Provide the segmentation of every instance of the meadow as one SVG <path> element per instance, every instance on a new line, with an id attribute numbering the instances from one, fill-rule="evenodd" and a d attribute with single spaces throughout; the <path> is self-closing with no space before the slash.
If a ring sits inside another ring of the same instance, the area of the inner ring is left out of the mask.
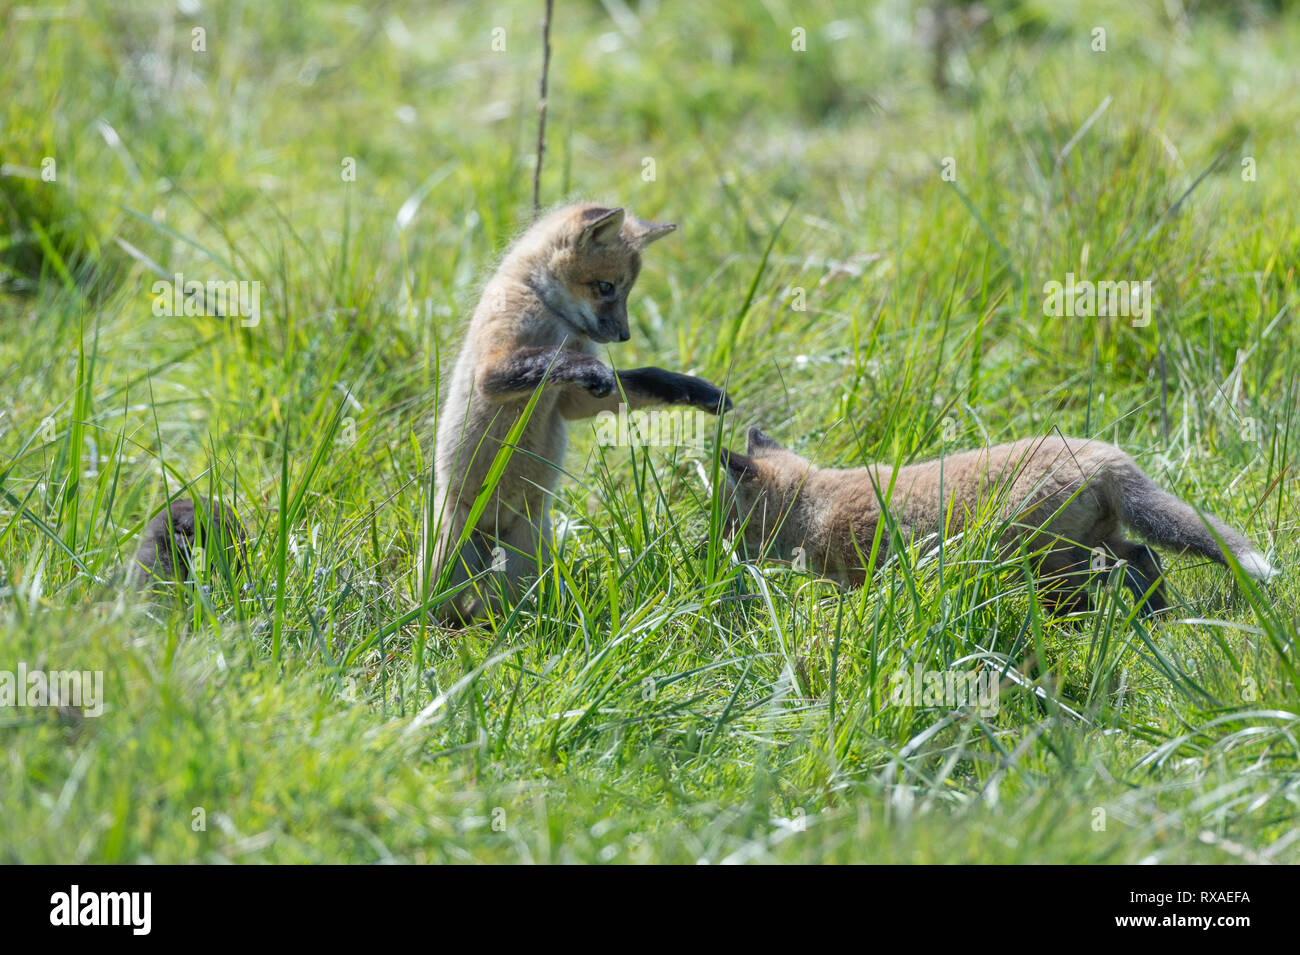
<path id="1" fill-rule="evenodd" d="M 499 619 L 459 632 L 432 623 L 416 576 L 438 391 L 482 282 L 531 214 L 543 2 L 0 3 L 0 667 L 101 673 L 103 710 L 0 706 L 0 862 L 1300 862 L 1300 725 L 1296 317 L 1300 159 L 1300 18 L 1293 3 L 1092 3 L 1003 0 L 957 5 L 941 24 L 916 3 L 557 2 L 553 24 L 542 204 L 592 197 L 680 227 L 651 248 L 631 299 L 632 341 L 607 349 L 620 368 L 654 364 L 724 382 L 737 405 L 701 446 L 611 447 L 575 424 L 556 510 L 563 554 L 528 601 Z M 1167 557 L 1174 612 L 1144 620 L 1114 579 L 1098 579 L 1095 611 L 1067 619 L 1045 610 L 1020 563 L 993 550 L 993 521 L 931 552 L 900 552 L 862 589 L 844 592 L 783 560 L 743 561 L 721 532 L 717 455 L 754 425 L 824 465 L 922 461 L 945 451 L 1059 431 L 1117 441 L 1169 490 L 1240 528 L 1288 572 L 1265 588 L 1201 559 Z M 247 567 L 220 562 L 160 603 L 137 600 L 119 581 L 143 525 L 169 498 L 192 490 L 233 501 L 251 534 Z M 1068 280 L 1150 282 L 1150 316 L 1047 314 L 1045 285 Z M 996 707 L 957 706 L 896 693 L 902 674 L 997 674 Z M 257 314 L 189 314 L 165 289 L 177 277 L 256 290 Z"/>

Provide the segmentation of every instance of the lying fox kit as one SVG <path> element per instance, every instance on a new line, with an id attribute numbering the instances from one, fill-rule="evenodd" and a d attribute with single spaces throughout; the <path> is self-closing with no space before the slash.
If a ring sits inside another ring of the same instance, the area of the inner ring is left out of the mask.
<path id="1" fill-rule="evenodd" d="M 991 500 L 1010 525 L 1000 541 L 1008 550 L 1023 539 L 1028 553 L 1041 554 L 1037 570 L 1049 601 L 1063 611 L 1087 608 L 1085 586 L 1099 548 L 1108 563 L 1125 560 L 1124 583 L 1150 612 L 1168 608 L 1159 558 L 1151 548 L 1124 537 L 1124 525 L 1155 544 L 1194 552 L 1226 565 L 1219 539 L 1249 576 L 1264 581 L 1279 573 L 1251 543 L 1228 525 L 1206 516 L 1210 529 L 1187 503 L 1164 491 L 1116 446 L 1086 439 L 1047 437 L 950 455 L 942 459 L 893 469 L 880 465 L 842 470 L 820 469 L 754 428 L 750 430 L 746 454 L 723 451 L 733 491 L 732 526 L 744 523 L 744 540 L 753 549 L 767 548 L 780 556 L 803 553 L 811 569 L 851 586 L 861 585 L 882 511 L 880 498 L 888 496 L 888 508 L 904 540 L 956 533 Z M 891 539 L 887 529 L 881 539 L 882 552 Z"/>
<path id="2" fill-rule="evenodd" d="M 732 407 L 722 390 L 705 380 L 652 367 L 615 372 L 595 357 L 596 345 L 629 340 L 627 297 L 640 272 L 642 249 L 675 229 L 674 225 L 641 221 L 616 208 L 584 204 L 561 208 L 532 226 L 508 251 L 474 312 L 439 415 L 435 464 L 436 491 L 434 519 L 438 526 L 432 561 L 433 582 L 445 576 L 453 590 L 490 569 L 494 574 L 462 591 L 446 615 L 468 620 L 481 614 L 494 593 L 515 599 L 521 581 L 545 560 L 551 498 L 559 478 L 566 441 L 566 421 L 591 417 L 625 403 L 632 409 L 663 403 L 688 405 L 716 414 Z M 462 548 L 456 550 L 491 465 L 535 391 L 540 394 L 496 488 Z"/>

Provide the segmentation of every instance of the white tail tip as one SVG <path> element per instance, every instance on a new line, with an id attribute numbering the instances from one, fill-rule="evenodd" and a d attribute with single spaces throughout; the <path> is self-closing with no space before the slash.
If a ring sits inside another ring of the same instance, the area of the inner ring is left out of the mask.
<path id="1" fill-rule="evenodd" d="M 1251 551 L 1239 556 L 1238 561 L 1243 571 L 1249 576 L 1258 581 L 1267 582 L 1280 575 L 1282 570 L 1271 565 L 1263 555 L 1255 551 Z"/>

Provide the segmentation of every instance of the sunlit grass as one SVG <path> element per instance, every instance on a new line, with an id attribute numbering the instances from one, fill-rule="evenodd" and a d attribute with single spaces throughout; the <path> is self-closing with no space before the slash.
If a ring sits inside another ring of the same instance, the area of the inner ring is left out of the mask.
<path id="1" fill-rule="evenodd" d="M 529 600 L 501 620 L 457 635 L 432 625 L 417 575 L 438 384 L 480 283 L 529 212 L 540 6 L 263 4 L 252 10 L 121 4 L 42 20 L 0 2 L 7 96 L 0 109 L 0 589 L 0 665 L 103 671 L 106 712 L 93 720 L 34 708 L 0 708 L 0 857 L 8 861 L 1296 861 L 1300 714 L 1295 637 L 1300 591 L 1291 573 L 1262 593 L 1197 560 L 1168 559 L 1177 612 L 1165 623 L 1137 619 L 1125 591 L 1101 584 L 1095 614 L 1068 621 L 1045 614 L 1018 563 L 993 552 L 994 527 L 976 528 L 935 556 L 897 555 L 865 589 L 844 593 L 777 560 L 743 564 L 720 533 L 716 448 L 605 448 L 579 423 L 556 507 L 562 556 Z M 947 450 L 1058 430 L 1118 441 L 1168 488 L 1240 528 L 1289 569 L 1295 555 L 1297 174 L 1296 25 L 1285 18 L 1175 20 L 1136 5 L 991 4 L 994 20 L 963 48 L 948 98 L 937 97 L 906 3 L 850 12 L 822 1 L 791 11 L 668 2 L 627 7 L 557 4 L 544 201 L 594 195 L 681 227 L 650 251 L 631 304 L 633 340 L 607 353 L 622 368 L 652 363 L 726 382 L 738 405 L 718 434 L 733 449 L 752 423 L 824 465 L 918 461 Z M 151 607 L 121 598 L 120 572 L 147 518 L 188 487 L 235 502 L 249 533 L 250 567 L 213 566 L 200 585 Z M 1042 286 L 1067 275 L 1154 281 L 1155 322 L 1044 316 Z M 154 281 L 173 275 L 261 282 L 260 322 L 154 315 Z M 890 680 L 914 670 L 996 669 L 1001 689 L 996 713 L 894 704 Z M 1107 27 L 1107 53 L 1089 49 L 1095 26 Z M 791 50 L 793 28 L 807 29 L 807 52 Z"/>

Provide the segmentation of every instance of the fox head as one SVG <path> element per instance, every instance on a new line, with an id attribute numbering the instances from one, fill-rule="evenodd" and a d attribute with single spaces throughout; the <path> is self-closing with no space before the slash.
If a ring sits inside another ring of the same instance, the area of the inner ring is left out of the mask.
<path id="1" fill-rule="evenodd" d="M 639 274 L 641 263 L 640 252 L 645 246 L 675 230 L 677 225 L 642 221 L 626 213 L 624 209 L 588 204 L 563 208 L 540 224 L 548 236 L 532 275 L 532 285 L 550 311 L 564 321 L 576 335 L 601 343 L 629 340 L 630 336 L 626 299 Z"/>
<path id="2" fill-rule="evenodd" d="M 747 454 L 721 449 L 729 485 L 727 524 L 732 531 L 743 529 L 745 543 L 754 551 L 768 546 L 776 556 L 788 554 L 805 541 L 808 531 L 806 510 L 802 505 L 802 493 L 805 483 L 813 468 L 810 462 L 784 447 L 755 427 L 748 431 Z"/>

